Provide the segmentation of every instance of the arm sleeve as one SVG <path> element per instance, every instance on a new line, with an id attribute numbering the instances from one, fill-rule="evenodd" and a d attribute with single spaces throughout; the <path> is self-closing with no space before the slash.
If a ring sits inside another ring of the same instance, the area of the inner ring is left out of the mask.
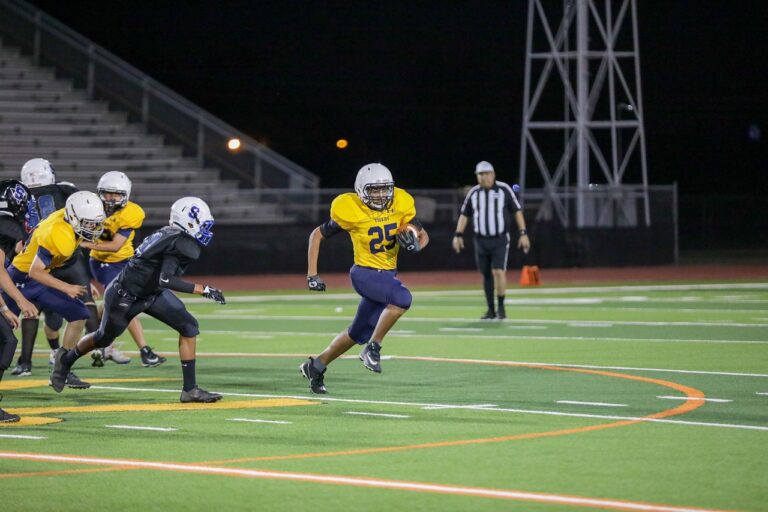
<path id="1" fill-rule="evenodd" d="M 178 258 L 172 255 L 166 255 L 162 263 L 159 281 L 159 285 L 161 288 L 165 288 L 185 293 L 194 293 L 194 284 L 186 281 L 177 276 L 176 273 L 179 267 L 179 262 Z"/>
<path id="2" fill-rule="evenodd" d="M 129 228 L 126 228 L 118 230 L 117 234 L 118 234 L 127 238 L 129 238 L 131 234 L 134 230 Z"/>
<path id="3" fill-rule="evenodd" d="M 51 264 L 53 257 L 50 251 L 48 251 L 44 246 L 39 246 L 36 256 L 42 262 L 46 268 Z"/>
<path id="4" fill-rule="evenodd" d="M 473 212 L 472 203 L 470 199 L 475 190 L 473 187 L 466 196 L 463 203 L 460 209 L 460 214 L 467 217 L 471 217 Z"/>
<path id="5" fill-rule="evenodd" d="M 320 231 L 324 238 L 329 238 L 337 234 L 343 230 L 340 225 L 335 222 L 334 220 L 329 218 L 327 221 L 319 226 Z"/>

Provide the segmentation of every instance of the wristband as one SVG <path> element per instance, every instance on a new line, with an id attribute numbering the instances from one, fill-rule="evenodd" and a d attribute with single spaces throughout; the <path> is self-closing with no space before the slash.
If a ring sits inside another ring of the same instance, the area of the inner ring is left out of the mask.
<path id="1" fill-rule="evenodd" d="M 455 232 L 455 237 L 461 237 L 459 238 L 463 237 L 463 234 L 464 233 L 456 231 L 458 232 Z"/>
<path id="2" fill-rule="evenodd" d="M 526 229 L 520 229 L 519 232 L 519 236 L 527 235 L 528 234 Z"/>

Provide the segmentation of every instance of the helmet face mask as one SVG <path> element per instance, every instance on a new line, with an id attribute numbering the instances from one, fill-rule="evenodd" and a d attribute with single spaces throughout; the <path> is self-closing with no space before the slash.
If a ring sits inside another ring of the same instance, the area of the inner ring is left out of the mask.
<path id="1" fill-rule="evenodd" d="M 65 218 L 72 227 L 77 236 L 87 241 L 93 241 L 99 238 L 103 231 L 103 224 L 106 218 L 103 205 L 98 196 L 91 192 L 81 191 L 73 194 L 67 198 L 65 209 Z"/>
<path id="2" fill-rule="evenodd" d="M 118 210 L 126 206 L 129 200 L 132 184 L 130 180 L 124 173 L 117 171 L 111 171 L 104 174 L 99 181 L 97 188 L 98 195 L 102 201 L 107 216 L 111 216 Z M 108 194 L 115 194 L 120 195 L 120 199 L 116 199 L 112 197 L 107 197 Z"/>
<path id="3" fill-rule="evenodd" d="M 55 172 L 49 161 L 42 158 L 35 158 L 28 161 L 22 166 L 20 178 L 22 183 L 28 187 L 33 188 L 54 184 L 56 180 L 55 177 Z"/>
<path id="4" fill-rule="evenodd" d="M 4 214 L 13 216 L 18 222 L 24 222 L 27 213 L 30 207 L 30 203 L 32 196 L 28 188 L 19 181 L 11 179 L 0 182 L 0 211 Z"/>
<path id="5" fill-rule="evenodd" d="M 394 182 L 390 171 L 384 165 L 377 163 L 373 163 L 362 167 L 358 172 L 355 183 L 355 190 L 362 202 L 371 209 L 378 211 L 382 211 L 387 209 L 391 206 L 394 196 Z"/>
<path id="6" fill-rule="evenodd" d="M 213 237 L 212 229 L 214 225 L 214 219 L 207 204 L 202 199 L 195 197 L 185 197 L 178 200 L 172 205 L 169 225 L 174 226 L 179 228 L 197 240 L 201 245 L 206 246 L 210 243 Z"/>

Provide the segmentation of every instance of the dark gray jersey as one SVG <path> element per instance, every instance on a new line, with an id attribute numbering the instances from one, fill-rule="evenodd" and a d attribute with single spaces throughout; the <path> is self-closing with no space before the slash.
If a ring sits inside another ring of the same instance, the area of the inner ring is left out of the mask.
<path id="1" fill-rule="evenodd" d="M 0 217 L 0 247 L 8 260 L 12 260 L 15 255 L 15 247 L 18 242 L 26 239 L 26 234 L 22 226 L 14 217 L 4 215 Z"/>
<path id="2" fill-rule="evenodd" d="M 52 213 L 65 207 L 66 200 L 69 196 L 78 191 L 74 185 L 64 182 L 60 183 L 48 185 L 31 189 L 31 192 L 35 198 L 36 205 L 38 212 L 40 221 L 44 220 Z"/>
<path id="3" fill-rule="evenodd" d="M 177 227 L 167 226 L 147 236 L 136 249 L 134 257 L 129 260 L 128 265 L 124 268 L 116 279 L 122 288 L 128 293 L 137 297 L 145 298 L 160 292 L 164 288 L 190 293 L 195 286 L 178 278 L 185 272 L 189 264 L 198 259 L 201 253 L 201 247 L 195 239 Z"/>

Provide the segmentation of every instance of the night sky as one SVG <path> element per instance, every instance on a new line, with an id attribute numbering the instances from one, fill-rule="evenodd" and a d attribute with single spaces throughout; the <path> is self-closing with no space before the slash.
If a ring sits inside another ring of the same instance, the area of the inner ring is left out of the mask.
<path id="1" fill-rule="evenodd" d="M 473 183 L 473 164 L 482 159 L 493 162 L 501 179 L 517 182 L 520 139 L 527 1 L 288 1 L 112 2 L 84 0 L 69 2 L 39 0 L 32 3 L 194 102 L 320 176 L 322 187 L 351 187 L 357 168 L 370 161 L 381 161 L 391 168 L 398 184 L 407 187 L 445 187 Z M 639 1 L 640 42 L 650 182 L 657 185 L 678 181 L 682 194 L 759 194 L 768 190 L 768 75 L 766 71 L 768 11 L 763 1 Z M 340 152 L 334 145 L 338 137 L 350 139 L 349 149 Z"/>

